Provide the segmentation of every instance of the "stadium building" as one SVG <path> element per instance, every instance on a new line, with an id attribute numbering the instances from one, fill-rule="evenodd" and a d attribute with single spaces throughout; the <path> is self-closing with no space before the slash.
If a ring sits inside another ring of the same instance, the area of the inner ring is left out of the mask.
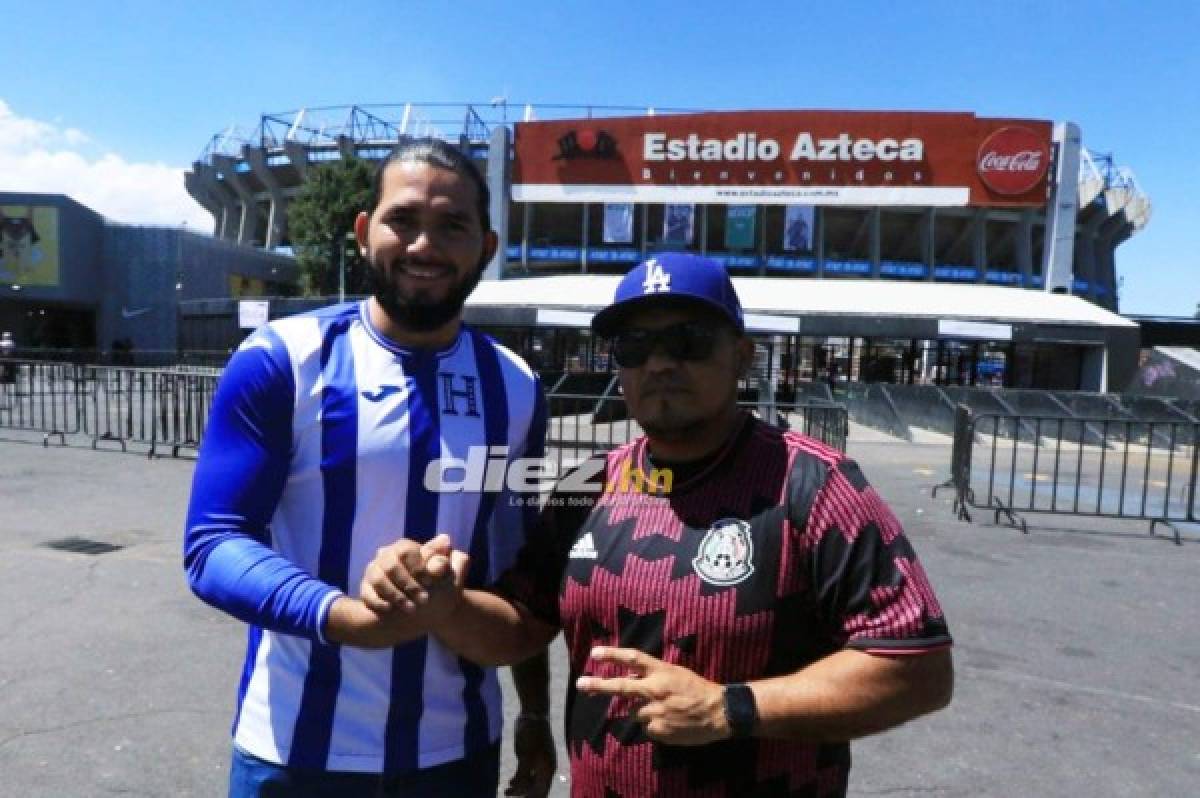
<path id="1" fill-rule="evenodd" d="M 216 236 L 269 250 L 288 244 L 286 207 L 311 168 L 337 157 L 382 158 L 402 136 L 437 135 L 454 141 L 476 158 L 493 191 L 493 222 L 502 238 L 500 252 L 470 304 L 469 315 L 551 369 L 607 370 L 605 354 L 586 333 L 587 319 L 610 296 L 615 276 L 656 251 L 687 250 L 715 257 L 734 274 L 756 332 L 765 338 L 766 366 L 779 382 L 854 380 L 1104 390 L 1126 384 L 1137 366 L 1138 325 L 1117 315 L 1116 248 L 1146 224 L 1150 205 L 1129 172 L 1084 148 L 1079 128 L 1067 122 L 979 117 L 969 113 L 797 111 L 700 112 L 526 106 L 519 122 L 502 101 L 490 106 L 412 105 L 320 109 L 262 116 L 256 130 L 216 135 L 186 177 L 189 192 L 214 215 Z"/>
<path id="2" fill-rule="evenodd" d="M 0 192 L 0 331 L 10 333 L 19 350 L 45 357 L 48 350 L 60 350 L 56 356 L 94 356 L 95 352 L 137 353 L 141 363 L 175 360 L 177 350 L 180 302 L 203 297 L 278 295 L 296 284 L 298 276 L 294 259 L 179 228 L 119 225 L 64 195 Z"/>

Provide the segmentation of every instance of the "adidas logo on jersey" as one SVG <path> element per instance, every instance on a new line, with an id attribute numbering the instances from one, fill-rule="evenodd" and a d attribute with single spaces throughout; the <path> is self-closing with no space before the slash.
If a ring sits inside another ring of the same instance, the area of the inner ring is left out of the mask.
<path id="1" fill-rule="evenodd" d="M 592 534 L 588 532 L 576 542 L 570 550 L 568 556 L 569 559 L 597 559 L 598 554 L 595 548 L 594 541 Z"/>

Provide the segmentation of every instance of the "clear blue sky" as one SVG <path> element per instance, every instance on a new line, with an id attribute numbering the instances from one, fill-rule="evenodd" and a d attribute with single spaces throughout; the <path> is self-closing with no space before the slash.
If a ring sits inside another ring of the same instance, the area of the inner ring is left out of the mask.
<path id="1" fill-rule="evenodd" d="M 1155 206 L 1149 227 L 1117 250 L 1123 312 L 1191 315 L 1200 301 L 1200 87 L 1200 2 L 985 3 L 981 2 L 833 3 L 769 2 L 403 2 L 169 3 L 134 0 L 118 3 L 68 2 L 37 4 L 4 0 L 10 22 L 3 47 L 7 78 L 0 86 L 0 98 L 13 116 L 84 132 L 86 158 L 112 152 L 125 162 L 187 167 L 214 134 L 234 124 L 251 129 L 261 113 L 323 105 L 486 100 L 503 93 L 514 103 L 575 103 L 730 109 L 734 108 L 954 110 L 1078 122 L 1086 145 L 1132 168 Z"/>

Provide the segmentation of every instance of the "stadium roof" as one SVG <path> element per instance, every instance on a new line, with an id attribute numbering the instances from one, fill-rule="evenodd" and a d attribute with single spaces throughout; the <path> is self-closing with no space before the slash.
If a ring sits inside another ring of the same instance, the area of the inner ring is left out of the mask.
<path id="1" fill-rule="evenodd" d="M 770 321 L 779 317 L 900 318 L 1002 323 L 1022 323 L 1137 328 L 1137 324 L 1076 296 L 1001 286 L 871 280 L 734 277 L 734 283 L 746 314 L 749 329 L 787 331 Z M 569 275 L 482 281 L 467 303 L 471 308 L 537 308 L 540 322 L 586 326 L 590 315 L 606 305 L 614 294 L 619 276 Z"/>

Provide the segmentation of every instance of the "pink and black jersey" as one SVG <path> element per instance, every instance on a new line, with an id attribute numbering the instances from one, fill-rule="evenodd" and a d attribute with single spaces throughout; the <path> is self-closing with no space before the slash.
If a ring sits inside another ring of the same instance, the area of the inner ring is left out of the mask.
<path id="1" fill-rule="evenodd" d="M 579 675 L 616 676 L 615 668 L 590 663 L 589 652 L 596 645 L 633 647 L 721 683 L 744 682 L 788 674 L 845 647 L 887 654 L 919 654 L 951 643 L 936 597 L 896 518 L 853 463 L 835 450 L 802 435 L 781 431 L 748 416 L 729 444 L 697 472 L 677 474 L 669 491 L 664 491 L 662 465 L 649 462 L 644 438 L 606 455 L 603 493 L 553 495 L 538 530 L 496 588 L 525 604 L 537 616 L 563 628 L 571 662 L 570 686 Z M 821 796 L 845 794 L 850 763 L 849 744 L 819 744 L 752 738 L 695 747 L 669 746 L 648 741 L 625 699 L 586 695 L 570 689 L 565 729 L 575 796 Z"/>

